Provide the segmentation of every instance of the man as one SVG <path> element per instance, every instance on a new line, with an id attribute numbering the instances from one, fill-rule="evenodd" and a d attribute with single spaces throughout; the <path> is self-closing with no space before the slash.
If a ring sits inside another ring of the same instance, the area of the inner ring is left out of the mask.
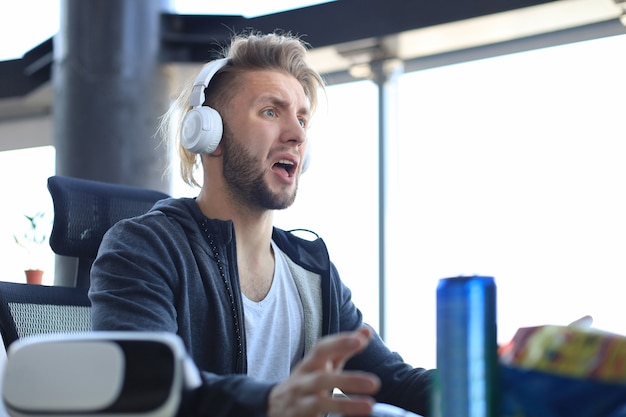
<path id="1" fill-rule="evenodd" d="M 163 119 L 163 132 L 173 132 L 179 143 L 182 176 L 187 183 L 199 185 L 193 176 L 196 165 L 202 166 L 202 183 L 198 198 L 167 199 L 157 203 L 148 214 L 118 223 L 106 235 L 92 269 L 90 294 L 94 329 L 168 331 L 179 335 L 202 374 L 203 385 L 186 404 L 186 415 L 261 416 L 318 416 L 328 412 L 349 415 L 368 415 L 374 401 L 389 403 L 426 415 L 431 383 L 431 372 L 405 364 L 398 355 L 390 351 L 373 331 L 362 323 L 361 312 L 352 304 L 350 290 L 342 283 L 321 239 L 310 241 L 273 227 L 273 211 L 289 207 L 295 199 L 298 182 L 307 158 L 307 127 L 324 81 L 306 63 L 306 46 L 295 36 L 279 34 L 235 36 L 223 59 L 209 63 Z M 346 397 L 330 395 L 336 388 L 346 393 Z"/>

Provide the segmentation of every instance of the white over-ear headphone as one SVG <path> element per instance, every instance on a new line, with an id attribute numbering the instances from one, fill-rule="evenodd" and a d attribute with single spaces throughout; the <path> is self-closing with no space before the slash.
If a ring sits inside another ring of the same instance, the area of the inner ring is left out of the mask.
<path id="1" fill-rule="evenodd" d="M 202 154 L 209 154 L 215 151 L 221 140 L 223 132 L 223 124 L 222 119 L 217 110 L 207 106 L 203 106 L 205 99 L 205 90 L 215 74 L 228 63 L 229 58 L 221 58 L 213 61 L 205 65 L 194 81 L 193 88 L 190 96 L 189 103 L 192 108 L 184 117 L 181 136 L 181 142 L 184 147 L 191 152 Z M 310 142 L 307 146 L 302 163 L 302 172 L 306 171 L 310 163 Z"/>
<path id="2" fill-rule="evenodd" d="M 214 152 L 219 144 L 223 131 L 223 126 L 221 117 L 217 110 L 207 106 L 203 106 L 205 99 L 205 91 L 212 77 L 223 67 L 227 64 L 228 58 L 223 58 L 211 62 L 204 67 L 195 80 L 189 101 L 189 103 L 192 108 L 185 116 L 183 122 L 181 138 L 182 145 L 188 150 L 195 153 L 205 154 L 209 154 Z"/>

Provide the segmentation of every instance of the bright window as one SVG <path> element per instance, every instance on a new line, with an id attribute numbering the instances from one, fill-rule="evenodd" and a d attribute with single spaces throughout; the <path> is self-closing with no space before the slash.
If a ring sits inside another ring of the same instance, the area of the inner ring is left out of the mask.
<path id="1" fill-rule="evenodd" d="M 52 200 L 47 189 L 47 177 L 54 175 L 55 151 L 52 146 L 41 147 L 0 152 L 0 175 L 3 179 L 3 193 L 2 216 L 0 216 L 0 249 L 3 261 L 1 281 L 25 282 L 24 270 L 31 267 L 34 257 L 38 260 L 36 267 L 44 270 L 43 284 L 52 284 L 54 276 L 54 255 L 48 244 L 42 245 L 41 251 L 32 256 L 25 248 L 21 247 L 15 242 L 14 235 L 20 236 L 29 231 L 29 223 L 24 215 L 33 216 L 40 212 L 45 214 L 42 224 L 49 234 L 53 212 Z"/>
<path id="2" fill-rule="evenodd" d="M 510 339 L 517 328 L 545 324 L 566 324 L 586 314 L 593 315 L 595 327 L 626 335 L 621 284 L 626 277 L 626 199 L 624 192 L 626 179 L 624 113 L 626 61 L 622 56 L 626 46 L 626 35 L 405 74 L 401 82 L 400 142 L 395 164 L 400 172 L 391 218 L 394 222 L 389 250 L 387 342 L 416 365 L 435 366 L 435 292 L 438 279 L 459 274 L 494 275 L 498 289 L 498 329 L 501 342 Z"/>

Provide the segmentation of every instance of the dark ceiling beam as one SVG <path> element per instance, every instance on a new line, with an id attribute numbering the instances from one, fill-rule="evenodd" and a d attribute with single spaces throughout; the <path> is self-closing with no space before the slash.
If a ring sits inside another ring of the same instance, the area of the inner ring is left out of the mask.
<path id="1" fill-rule="evenodd" d="M 314 48 L 318 48 L 370 38 L 379 38 L 401 32 L 547 3 L 555 0 L 449 0 L 444 3 L 428 0 L 341 0 L 253 18 L 246 18 L 239 16 L 218 16 L 163 14 L 162 27 L 162 59 L 166 62 L 205 62 L 214 58 L 216 53 L 230 40 L 232 34 L 252 29 L 262 32 L 270 32 L 280 30 L 299 35 Z"/>
<path id="2" fill-rule="evenodd" d="M 52 63 L 53 58 L 52 53 L 52 38 L 50 38 L 28 52 L 20 59 L 18 59 L 0 62 L 0 98 L 16 97 L 25 95 L 36 89 L 50 80 Z"/>
<path id="3" fill-rule="evenodd" d="M 163 62 L 195 63 L 209 61 L 229 41 L 233 33 L 238 33 L 250 29 L 266 32 L 281 30 L 299 35 L 314 48 L 318 48 L 370 38 L 378 38 L 401 32 L 552 2 L 557 0 L 449 0 L 445 3 L 429 0 L 339 0 L 318 5 L 252 18 L 245 18 L 241 16 L 183 15 L 164 13 L 162 17 L 161 48 L 161 58 Z M 50 81 L 53 56 L 53 43 L 51 38 L 26 53 L 22 59 L 0 62 L 0 99 L 24 96 Z"/>

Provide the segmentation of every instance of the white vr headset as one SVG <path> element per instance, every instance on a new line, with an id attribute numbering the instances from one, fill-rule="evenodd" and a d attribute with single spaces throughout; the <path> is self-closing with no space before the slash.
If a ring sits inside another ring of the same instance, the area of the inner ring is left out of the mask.
<path id="1" fill-rule="evenodd" d="M 174 417 L 179 410 L 183 392 L 201 386 L 200 372 L 188 356 L 180 339 L 173 334 L 148 332 L 98 332 L 25 337 L 10 345 L 2 378 L 2 403 L 10 417 L 92 417 L 96 416 L 117 417 Z M 370 417 L 422 417 L 416 414 L 388 404 L 376 403 Z"/>
<path id="2" fill-rule="evenodd" d="M 12 417 L 99 416 L 123 417 L 140 416 L 148 417 L 175 416 L 179 408 L 183 391 L 200 385 L 199 372 L 188 356 L 180 339 L 173 334 L 149 332 L 109 332 L 98 331 L 87 333 L 28 337 L 15 341 L 9 348 L 2 378 L 2 401 L 7 413 Z"/>

